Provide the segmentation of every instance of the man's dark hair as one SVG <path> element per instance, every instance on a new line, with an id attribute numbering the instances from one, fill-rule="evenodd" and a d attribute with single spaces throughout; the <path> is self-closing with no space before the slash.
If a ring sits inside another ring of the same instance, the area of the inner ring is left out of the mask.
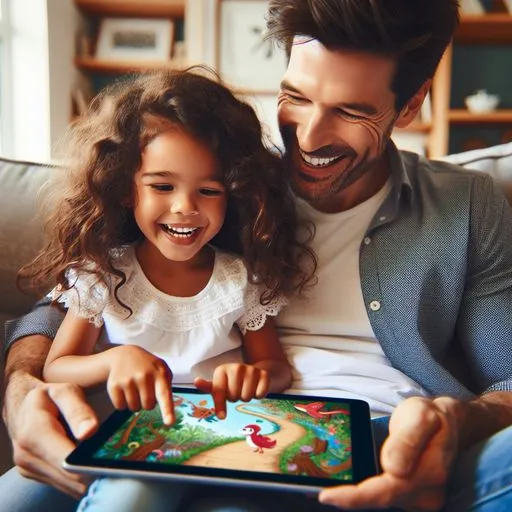
<path id="1" fill-rule="evenodd" d="M 270 0 L 267 16 L 268 36 L 283 44 L 289 54 L 295 36 L 299 35 L 318 40 L 329 50 L 348 50 L 369 52 L 394 58 L 397 63 L 397 71 L 392 84 L 392 90 L 397 95 L 396 104 L 397 110 L 401 109 L 417 91 L 425 81 L 433 76 L 440 60 L 453 35 L 459 19 L 458 10 L 458 0 Z"/>

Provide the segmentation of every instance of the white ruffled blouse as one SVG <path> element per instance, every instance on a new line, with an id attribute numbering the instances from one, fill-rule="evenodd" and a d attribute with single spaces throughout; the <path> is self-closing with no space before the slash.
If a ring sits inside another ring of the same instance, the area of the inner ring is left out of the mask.
<path id="1" fill-rule="evenodd" d="M 140 346 L 165 360 L 173 372 L 173 383 L 191 383 L 197 375 L 208 379 L 217 365 L 227 362 L 241 361 L 241 332 L 260 329 L 265 323 L 267 316 L 276 316 L 286 303 L 285 297 L 279 297 L 264 306 L 259 302 L 263 288 L 248 282 L 247 271 L 242 259 L 234 255 L 216 250 L 213 272 L 208 283 L 197 295 L 190 297 L 177 297 L 168 295 L 155 288 L 144 274 L 137 260 L 133 246 L 120 252 L 116 267 L 124 272 L 127 280 L 118 291 L 119 298 L 132 309 L 132 315 L 116 301 L 113 291 L 117 279 L 111 278 L 108 286 L 101 282 L 92 273 L 68 271 L 68 281 L 73 284 L 71 289 L 63 291 L 56 288 L 50 292 L 50 297 L 63 304 L 76 316 L 87 318 L 97 326 L 104 325 L 104 333 L 97 344 L 97 350 L 105 350 L 113 345 L 132 344 Z"/>

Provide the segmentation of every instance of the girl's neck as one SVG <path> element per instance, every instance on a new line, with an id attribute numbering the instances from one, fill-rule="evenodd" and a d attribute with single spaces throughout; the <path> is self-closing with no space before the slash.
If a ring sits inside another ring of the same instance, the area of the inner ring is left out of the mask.
<path id="1" fill-rule="evenodd" d="M 135 255 L 144 274 L 154 287 L 166 294 L 178 297 L 190 297 L 198 294 L 208 284 L 213 271 L 215 259 L 215 252 L 211 246 L 204 246 L 194 258 L 186 261 L 173 261 L 166 258 L 150 243 L 145 240 L 135 247 Z"/>

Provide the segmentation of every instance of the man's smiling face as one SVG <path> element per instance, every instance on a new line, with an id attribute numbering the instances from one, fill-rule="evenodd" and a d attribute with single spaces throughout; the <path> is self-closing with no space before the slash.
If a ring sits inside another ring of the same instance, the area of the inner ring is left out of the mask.
<path id="1" fill-rule="evenodd" d="M 398 115 L 395 109 L 395 95 L 390 89 L 395 70 L 393 59 L 365 53 L 338 50 L 330 51 L 315 40 L 293 44 L 289 64 L 282 83 L 278 99 L 279 122 L 286 150 L 286 161 L 292 184 L 297 194 L 319 210 L 328 212 L 339 211 L 354 206 L 376 193 L 387 178 L 388 172 L 382 156 Z"/>

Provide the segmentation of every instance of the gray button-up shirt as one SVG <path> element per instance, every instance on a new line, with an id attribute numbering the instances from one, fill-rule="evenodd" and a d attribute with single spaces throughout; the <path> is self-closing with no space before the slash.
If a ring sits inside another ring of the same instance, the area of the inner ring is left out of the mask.
<path id="1" fill-rule="evenodd" d="M 386 355 L 394 366 L 422 385 L 430 394 L 468 397 L 488 391 L 512 390 L 512 210 L 499 187 L 487 174 L 466 170 L 448 163 L 431 161 L 407 152 L 399 152 L 391 146 L 390 153 L 393 189 L 372 221 L 360 250 L 360 268 L 363 294 L 372 328 Z"/>

